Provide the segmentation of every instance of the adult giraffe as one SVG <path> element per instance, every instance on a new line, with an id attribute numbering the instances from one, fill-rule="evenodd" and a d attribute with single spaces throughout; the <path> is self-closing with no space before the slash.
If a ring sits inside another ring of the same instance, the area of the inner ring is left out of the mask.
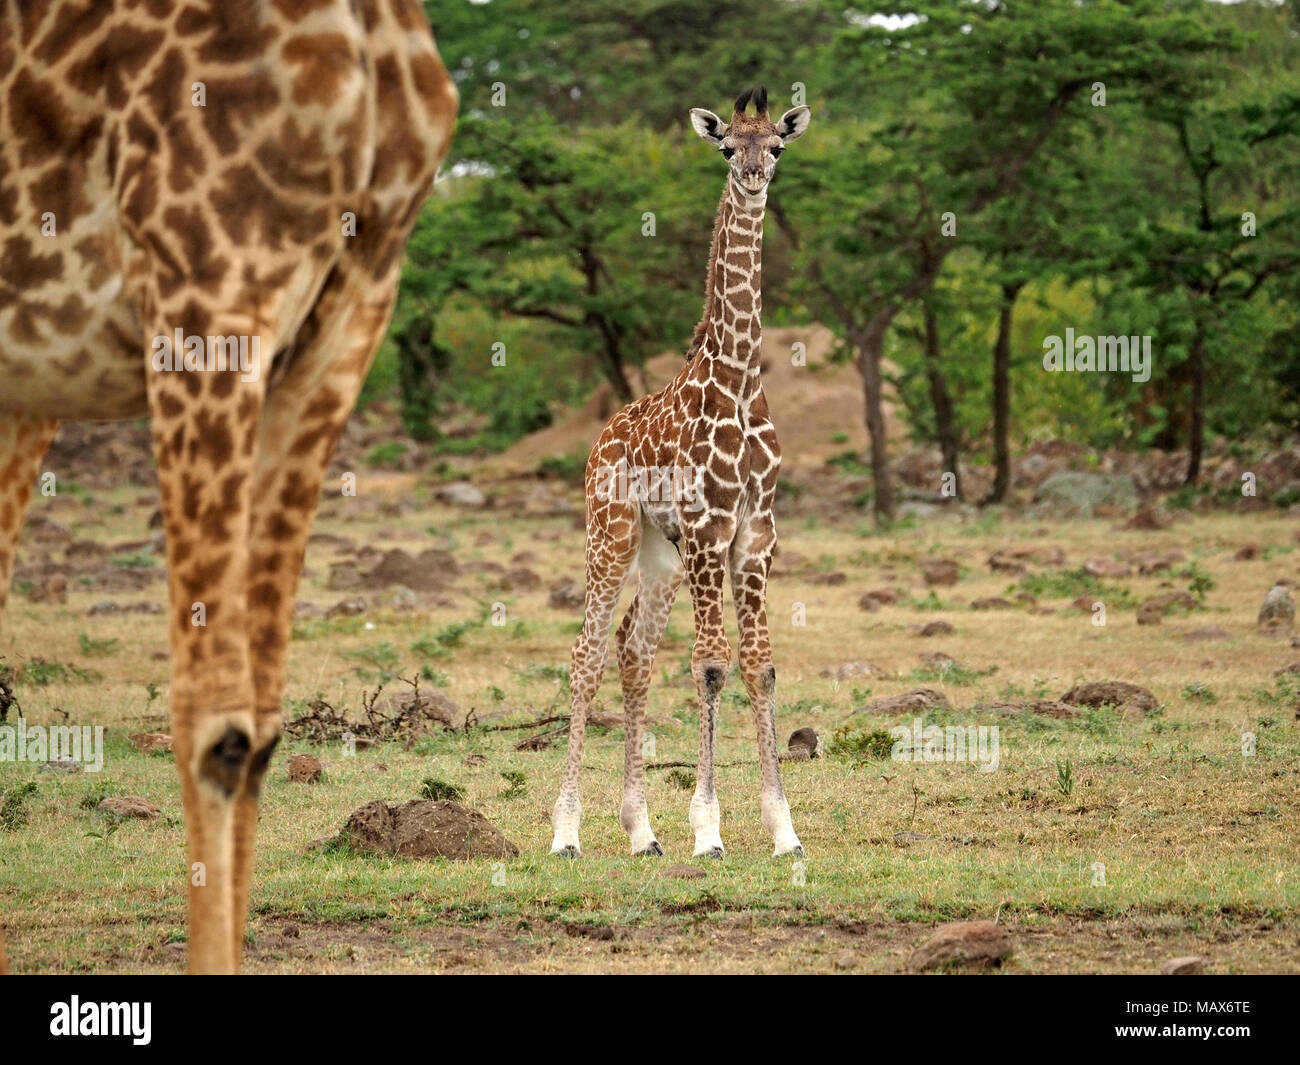
<path id="1" fill-rule="evenodd" d="M 260 783 L 280 733 L 285 660 L 300 566 L 328 460 L 390 317 L 403 247 L 450 141 L 458 99 L 417 0 L 7 0 L 0 21 L 0 602 L 4 602 L 30 489 L 59 419 L 150 418 L 166 536 L 170 595 L 171 719 L 189 849 L 189 968 L 196 973 L 234 972 L 241 960 Z M 169 358 L 160 338 L 199 338 L 191 358 Z M 254 357 L 225 369 L 241 338 Z"/>
<path id="2" fill-rule="evenodd" d="M 553 855 L 578 858 L 581 809 L 578 784 L 587 710 L 602 680 L 613 613 L 624 585 L 634 571 L 638 573 L 637 593 L 616 635 L 625 713 L 625 783 L 620 818 L 635 854 L 663 855 L 649 821 L 645 795 L 642 738 L 650 676 L 655 654 L 684 574 L 690 587 L 696 631 L 691 666 L 699 697 L 700 749 L 696 787 L 689 813 L 696 857 L 724 857 L 714 776 L 715 729 L 719 697 L 732 655 L 723 627 L 724 582 L 729 575 L 738 619 L 740 669 L 754 712 L 762 780 L 762 823 L 774 838 L 776 856 L 803 855 L 781 784 L 775 730 L 775 683 L 765 606 L 767 577 L 776 542 L 773 506 L 781 455 L 760 380 L 762 232 L 768 186 L 785 146 L 806 132 L 811 109 L 801 105 L 770 121 L 765 87 L 740 94 L 729 123 L 704 108 L 690 112 L 693 129 L 728 161 L 728 176 L 716 217 L 707 271 L 705 308 L 684 368 L 663 390 L 626 406 L 611 419 L 591 451 L 586 472 L 586 582 L 584 622 L 571 656 L 572 707 L 568 756 L 562 787 L 553 812 Z"/>

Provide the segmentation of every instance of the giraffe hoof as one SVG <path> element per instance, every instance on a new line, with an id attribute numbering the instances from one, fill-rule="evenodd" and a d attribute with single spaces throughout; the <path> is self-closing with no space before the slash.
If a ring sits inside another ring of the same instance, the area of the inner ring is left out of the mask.
<path id="1" fill-rule="evenodd" d="M 581 853 L 578 847 L 573 845 L 568 845 L 552 852 L 553 856 L 566 859 L 577 859 L 581 857 Z"/>
<path id="2" fill-rule="evenodd" d="M 692 856 L 699 858 L 707 858 L 719 860 L 723 860 L 725 853 L 723 846 L 715 846 L 698 853 Z"/>
<path id="3" fill-rule="evenodd" d="M 654 857 L 663 856 L 664 852 L 658 841 L 652 841 L 647 847 L 640 851 L 636 852 L 636 857 Z"/>

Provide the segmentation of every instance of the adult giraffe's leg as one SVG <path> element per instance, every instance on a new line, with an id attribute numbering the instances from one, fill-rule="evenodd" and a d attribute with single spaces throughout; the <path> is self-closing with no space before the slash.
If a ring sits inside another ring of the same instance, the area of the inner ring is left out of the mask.
<path id="1" fill-rule="evenodd" d="M 263 764 L 270 753 L 257 728 L 248 628 L 249 529 L 255 457 L 266 386 L 264 375 L 231 370 L 156 370 L 147 375 L 153 445 L 159 477 L 168 563 L 170 614 L 172 732 L 185 818 L 189 867 L 188 908 L 189 971 L 204 973 L 234 973 L 234 819 L 236 802 L 251 766 Z M 190 302 L 169 316 L 159 313 L 151 335 L 170 337 L 177 328 L 187 336 L 244 336 L 263 353 L 276 351 L 276 340 L 252 316 L 208 315 Z"/>
<path id="2" fill-rule="evenodd" d="M 765 604 L 767 577 L 776 540 L 774 523 L 770 514 L 754 517 L 743 523 L 731 550 L 731 576 L 738 621 L 740 671 L 751 702 L 756 727 L 762 787 L 762 824 L 775 840 L 775 856 L 790 854 L 803 857 L 801 844 L 793 828 L 788 804 L 781 783 L 775 727 L 775 671 L 772 659 Z"/>
<path id="3" fill-rule="evenodd" d="M 396 291 L 396 278 L 376 285 L 368 277 L 349 286 L 342 268 L 333 275 L 320 297 L 307 340 L 295 354 L 286 375 L 277 379 L 266 401 L 259 437 L 254 481 L 248 585 L 248 631 L 255 702 L 257 760 L 252 763 L 236 797 L 232 879 L 233 945 L 237 965 L 242 954 L 261 782 L 282 728 L 281 708 L 292 619 L 302 562 L 330 456 L 351 412 L 388 321 Z"/>
<path id="4" fill-rule="evenodd" d="M 58 425 L 57 420 L 0 411 L 0 631 L 3 631 L 3 615 L 10 587 L 17 544 L 23 525 L 41 460 L 54 436 Z"/>
<path id="5" fill-rule="evenodd" d="M 723 627 L 723 593 L 729 535 L 718 535 L 720 531 L 711 523 L 703 536 L 694 531 L 686 537 L 685 564 L 693 605 L 696 638 L 692 656 L 692 670 L 699 698 L 699 758 L 696 787 L 690 806 L 690 823 L 695 837 L 694 856 L 722 858 L 725 853 L 720 834 L 720 810 L 716 792 L 714 764 L 719 698 L 731 662 L 731 650 Z"/>
<path id="6" fill-rule="evenodd" d="M 17 544 L 41 460 L 57 429 L 58 421 L 20 414 L 2 413 L 0 417 L 0 634 L 3 633 L 4 612 L 11 581 Z M 8 972 L 3 930 L 0 925 L 0 975 Z"/>
<path id="7" fill-rule="evenodd" d="M 587 711 L 600 685 L 606 661 L 612 617 L 638 548 L 639 522 L 635 504 L 593 500 L 589 485 L 588 496 L 585 605 L 583 627 L 572 648 L 570 677 L 571 701 L 568 753 L 561 789 L 553 810 L 554 837 L 550 853 L 567 858 L 581 857 L 579 830 L 581 815 L 579 780 Z"/>
<path id="8" fill-rule="evenodd" d="M 638 555 L 640 576 L 637 594 L 616 636 L 623 695 L 625 723 L 625 776 L 620 822 L 629 834 L 632 853 L 645 855 L 662 855 L 663 851 L 650 824 L 646 799 L 643 751 L 643 738 L 648 691 L 655 655 L 682 578 L 682 565 L 680 555 L 657 528 L 645 527 Z"/>

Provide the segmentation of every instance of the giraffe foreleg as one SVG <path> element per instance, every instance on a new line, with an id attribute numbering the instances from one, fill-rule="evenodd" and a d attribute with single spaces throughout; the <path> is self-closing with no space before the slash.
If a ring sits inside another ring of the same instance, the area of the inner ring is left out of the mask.
<path id="1" fill-rule="evenodd" d="M 173 371 L 156 369 L 147 377 L 154 451 L 158 469 L 166 541 L 171 612 L 171 718 L 188 845 L 189 967 L 192 972 L 227 973 L 236 971 L 234 878 L 236 808 L 250 771 L 264 757 L 265 745 L 257 727 L 248 627 L 249 532 L 255 452 L 266 385 L 262 375 L 198 367 Z M 228 335 L 252 337 L 264 351 L 276 351 L 275 339 L 246 318 L 210 316 L 190 305 L 179 309 L 174 321 L 160 317 L 154 335 L 169 336 L 174 327 L 191 336 Z"/>
<path id="2" fill-rule="evenodd" d="M 765 606 L 767 577 L 775 541 L 775 530 L 770 518 L 755 518 L 744 528 L 732 548 L 731 577 L 739 631 L 739 666 L 754 714 L 762 785 L 761 800 L 763 826 L 774 838 L 776 856 L 791 855 L 803 857 L 802 847 L 794 830 L 780 775 L 775 727 L 775 675 Z"/>
<path id="3" fill-rule="evenodd" d="M 580 858 L 579 829 L 582 809 L 578 790 L 587 712 L 601 682 L 608 652 L 610 624 L 638 546 L 638 529 L 634 504 L 608 502 L 588 510 L 588 530 L 584 624 L 572 648 L 570 673 L 571 703 L 568 752 L 562 785 L 552 815 L 554 832 L 551 854 L 568 858 Z"/>
<path id="4" fill-rule="evenodd" d="M 731 650 L 723 627 L 723 590 L 727 556 L 726 537 L 704 542 L 688 537 L 685 555 L 686 572 L 692 598 L 695 626 L 695 643 L 692 656 L 692 669 L 699 700 L 699 758 L 695 791 L 690 804 L 690 823 L 695 837 L 694 856 L 722 858 L 725 852 L 720 833 L 720 807 L 717 799 L 714 762 L 720 696 L 731 661 Z"/>
<path id="5" fill-rule="evenodd" d="M 625 722 L 625 776 L 620 822 L 629 835 L 632 853 L 638 855 L 662 855 L 663 851 L 650 824 L 646 797 L 644 763 L 644 730 L 648 691 L 655 655 L 682 578 L 682 563 L 676 549 L 654 527 L 645 527 L 638 557 L 640 574 L 637 594 L 616 636 L 623 695 Z"/>

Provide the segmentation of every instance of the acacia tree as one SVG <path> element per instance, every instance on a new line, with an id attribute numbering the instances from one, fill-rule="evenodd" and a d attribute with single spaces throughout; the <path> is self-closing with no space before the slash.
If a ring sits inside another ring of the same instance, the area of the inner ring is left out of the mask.
<path id="1" fill-rule="evenodd" d="M 835 51 L 840 66 L 861 71 L 855 110 L 885 117 L 836 136 L 836 147 L 813 166 L 798 168 L 802 183 L 785 218 L 800 239 L 810 301 L 853 348 L 864 385 L 865 418 L 871 439 L 875 513 L 884 520 L 893 516 L 894 500 L 884 429 L 881 365 L 886 335 L 906 305 L 930 292 L 965 225 L 1019 189 L 1031 163 L 1050 138 L 1065 138 L 1089 115 L 1089 94 L 1099 82 L 1113 94 L 1122 87 L 1135 99 L 1204 82 L 1204 58 L 1224 33 L 1195 0 L 1134 0 L 1079 4 L 1072 0 L 1044 0 L 1034 5 L 958 5 L 928 0 L 906 5 L 917 21 L 890 28 L 857 24 L 842 32 Z"/>
<path id="2" fill-rule="evenodd" d="M 669 342 L 686 342 L 698 308 L 712 202 L 691 180 L 694 171 L 662 135 L 621 125 L 576 133 L 541 113 L 523 117 L 469 117 L 462 125 L 457 141 L 460 157 L 477 162 L 477 174 L 464 178 L 458 193 L 433 200 L 424 213 L 409 246 L 407 276 L 411 286 L 403 297 L 421 302 L 424 314 L 434 314 L 452 293 L 463 293 L 498 314 L 533 320 L 552 329 L 557 342 L 591 355 L 622 402 L 635 397 L 628 371 Z M 683 267 L 688 254 L 696 269 Z"/>

